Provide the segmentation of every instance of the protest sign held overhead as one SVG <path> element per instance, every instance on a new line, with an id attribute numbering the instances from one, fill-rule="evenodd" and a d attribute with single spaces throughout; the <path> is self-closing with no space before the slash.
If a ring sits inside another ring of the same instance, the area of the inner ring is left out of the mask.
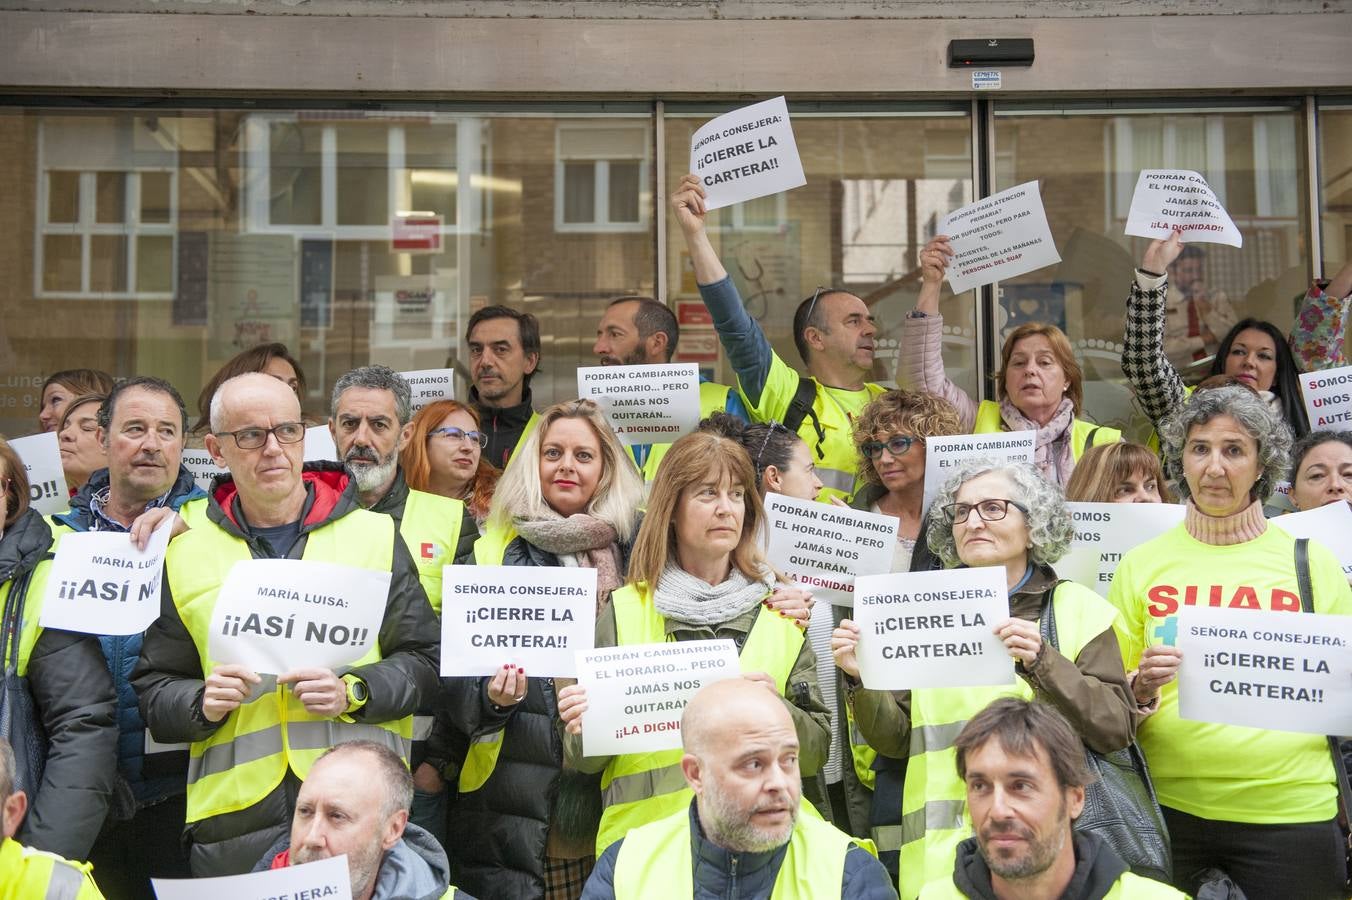
<path id="1" fill-rule="evenodd" d="M 1167 238 L 1172 232 L 1178 232 L 1184 241 L 1219 243 L 1241 248 L 1243 241 L 1241 234 L 1205 179 L 1198 172 L 1173 169 L 1141 170 L 1132 199 L 1125 234 L 1160 239 Z"/>
<path id="2" fill-rule="evenodd" d="M 926 464 L 922 510 L 927 510 L 958 464 L 969 459 L 987 458 L 997 465 L 1009 462 L 1026 462 L 1031 464 L 1034 460 L 1036 435 L 1035 431 L 1015 431 L 926 438 Z"/>
<path id="3" fill-rule="evenodd" d="M 673 442 L 682 435 L 695 431 L 700 419 L 698 366 L 692 363 L 647 365 L 578 367 L 577 371 L 578 397 L 594 400 L 605 415 L 615 433 L 625 445 Z"/>
<path id="4" fill-rule="evenodd" d="M 1352 430 L 1352 365 L 1299 374 L 1303 399 L 1312 430 Z"/>
<path id="5" fill-rule="evenodd" d="M 817 599 L 841 606 L 853 606 L 853 586 L 855 576 L 890 572 L 899 524 L 897 518 L 769 493 L 765 497 L 767 554 L 770 563 L 798 584 L 809 589 Z"/>
<path id="6" fill-rule="evenodd" d="M 305 429 L 303 462 L 328 461 L 338 461 L 337 449 L 331 433 L 327 425 L 317 425 Z"/>
<path id="7" fill-rule="evenodd" d="M 298 865 L 293 865 L 241 875 L 187 879 L 151 879 L 157 900 L 352 900 L 350 873 L 346 854 Z"/>
<path id="8" fill-rule="evenodd" d="M 631 645 L 577 653 L 578 683 L 586 689 L 588 707 L 583 717 L 582 745 L 586 756 L 600 756 L 681 748 L 680 719 L 686 703 L 706 684 L 741 675 L 736 647 L 729 639 Z"/>
<path id="9" fill-rule="evenodd" d="M 415 413 L 434 402 L 444 399 L 455 399 L 455 373 L 453 369 L 446 368 L 442 369 L 421 370 L 398 373 L 409 383 L 412 392 L 411 411 Z"/>
<path id="10" fill-rule="evenodd" d="M 221 588 L 212 615 L 208 645 L 209 656 L 214 662 L 241 664 L 260 674 L 282 674 L 304 668 L 338 669 L 361 658 L 375 645 L 384 613 L 392 573 L 314 561 L 281 559 L 253 559 L 235 562 Z"/>
<path id="11" fill-rule="evenodd" d="M 142 633 L 159 616 L 164 552 L 170 540 L 172 525 L 170 521 L 162 523 L 153 533 L 144 552 L 137 548 L 128 534 L 120 532 L 86 532 L 66 534 L 61 540 L 49 571 L 40 620 L 41 627 L 104 635 L 125 635 Z"/>
<path id="12" fill-rule="evenodd" d="M 12 439 L 8 443 L 24 464 L 29 482 L 30 506 L 44 516 L 69 509 L 70 496 L 66 483 L 59 450 L 58 437 L 54 431 L 27 437 Z"/>
<path id="13" fill-rule="evenodd" d="M 854 619 L 862 632 L 856 650 L 863 685 L 869 689 L 886 690 L 1002 685 L 1014 682 L 1013 661 L 993 627 L 1010 616 L 1005 568 L 999 566 L 867 576 L 857 578 Z"/>
<path id="14" fill-rule="evenodd" d="M 227 474 L 227 470 L 217 465 L 209 452 L 204 449 L 186 449 L 182 451 L 181 463 L 192 475 L 196 484 L 204 491 L 209 491 L 212 479 L 218 475 Z"/>
<path id="15" fill-rule="evenodd" d="M 947 275 L 952 291 L 957 293 L 1029 272 L 1060 262 L 1060 257 L 1051 234 L 1036 181 L 1031 181 L 1006 190 L 949 213 L 939 222 L 938 233 L 948 235 L 954 255 L 948 266 Z"/>
<path id="16" fill-rule="evenodd" d="M 697 175 L 706 192 L 705 209 L 713 210 L 741 202 L 775 194 L 804 185 L 806 181 L 790 122 L 785 100 L 782 96 L 729 112 L 710 121 L 695 132 L 692 138 L 689 171 Z"/>
<path id="17" fill-rule="evenodd" d="M 1180 718 L 1199 721 L 1323 735 L 1352 735 L 1352 617 L 1346 616 L 1190 606 L 1179 610 L 1177 647 L 1184 653 L 1177 686 Z"/>
<path id="18" fill-rule="evenodd" d="M 596 569 L 589 568 L 500 566 L 447 566 L 443 567 L 441 675 L 446 676 L 479 676 L 496 674 L 506 664 L 515 664 L 532 677 L 575 677 L 577 652 L 594 647 L 596 599 Z"/>
<path id="19" fill-rule="evenodd" d="M 1323 545 L 1333 552 L 1346 576 L 1352 581 L 1352 508 L 1345 502 L 1339 501 L 1306 511 L 1287 513 L 1268 520 L 1272 524 L 1296 538 L 1305 538 Z"/>
<path id="20" fill-rule="evenodd" d="M 1069 551 L 1055 565 L 1057 574 L 1063 578 L 1088 587 L 1106 598 L 1117 566 L 1126 552 L 1183 522 L 1186 507 L 1179 504 L 1150 503 L 1068 502 L 1067 506 L 1072 516 L 1074 531 Z"/>

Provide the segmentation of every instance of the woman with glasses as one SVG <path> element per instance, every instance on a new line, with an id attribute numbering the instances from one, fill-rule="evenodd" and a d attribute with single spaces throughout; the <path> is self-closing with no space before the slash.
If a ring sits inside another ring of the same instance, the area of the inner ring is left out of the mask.
<path id="1" fill-rule="evenodd" d="M 968 719 L 998 697 L 1012 694 L 1050 702 L 1067 718 L 1090 748 L 1105 753 L 1123 748 L 1133 740 L 1135 712 L 1114 629 L 1117 611 L 1086 587 L 1058 580 L 1052 564 L 1067 551 L 1073 528 L 1060 490 L 1029 464 L 993 465 L 980 459 L 960 463 L 929 511 L 927 541 L 946 566 L 1002 568 L 1009 594 L 1009 616 L 992 626 L 1015 663 L 1016 683 L 1009 686 L 878 691 L 861 686 L 856 651 L 861 629 L 849 619 L 836 629 L 832 640 L 838 666 L 846 674 L 858 728 L 879 753 L 908 761 L 901 810 L 906 823 L 899 864 L 901 897 L 913 899 L 928 880 L 951 876 L 957 844 L 971 833 L 971 819 L 964 804 L 965 788 L 953 765 L 952 740 Z M 1038 624 L 1049 612 L 1054 616 L 1058 647 L 1042 641 Z"/>
<path id="2" fill-rule="evenodd" d="M 66 485 L 72 495 L 88 481 L 93 472 L 107 467 L 107 452 L 98 435 L 98 412 L 106 398 L 106 394 L 85 394 L 70 401 L 62 414 L 57 432 L 59 449 Z"/>
<path id="3" fill-rule="evenodd" d="M 915 309 L 904 320 L 898 351 L 897 383 L 903 388 L 928 391 L 942 396 L 958 410 L 963 432 L 1036 431 L 1035 462 L 1041 475 L 1064 487 L 1087 447 L 1118 442 L 1121 432 L 1080 419 L 1083 400 L 1083 374 L 1064 331 L 1050 323 L 1027 323 L 1014 329 L 1006 338 L 996 379 L 997 400 L 977 402 L 946 377 L 942 352 L 943 317 L 939 313 L 939 300 L 947 266 L 953 254 L 947 235 L 937 235 L 921 250 L 922 284 Z"/>
<path id="4" fill-rule="evenodd" d="M 440 400 L 427 405 L 412 418 L 410 438 L 400 454 L 400 464 L 410 488 L 463 501 L 479 527 L 483 527 L 500 473 L 481 454 L 488 438 L 481 430 L 477 410 L 453 400 Z"/>
<path id="5" fill-rule="evenodd" d="M 460 796 L 450 818 L 450 841 L 461 867 L 458 885 L 478 898 L 578 897 L 592 866 L 599 810 L 599 790 L 595 777 L 565 769 L 557 732 L 556 686 L 553 679 L 531 677 L 523 670 L 506 665 L 494 678 L 454 679 L 452 721 L 467 730 L 472 743 L 459 780 Z M 597 610 L 608 609 L 610 592 L 624 583 L 644 492 L 642 478 L 596 406 L 590 399 L 558 403 L 540 414 L 539 423 L 522 442 L 497 484 L 480 548 L 485 541 L 501 544 L 501 565 L 586 567 L 597 569 Z"/>

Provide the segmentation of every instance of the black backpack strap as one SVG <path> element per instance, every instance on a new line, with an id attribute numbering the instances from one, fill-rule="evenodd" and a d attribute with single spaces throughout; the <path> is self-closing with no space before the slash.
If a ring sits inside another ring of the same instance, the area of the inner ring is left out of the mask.
<path id="1" fill-rule="evenodd" d="M 817 437 L 816 450 L 819 460 L 824 458 L 823 442 L 826 434 L 813 408 L 817 390 L 817 382 L 799 375 L 798 385 L 788 407 L 782 425 L 791 432 L 797 433 L 805 419 L 810 419 Z"/>
<path id="2" fill-rule="evenodd" d="M 1308 556 L 1308 538 L 1297 538 L 1295 542 L 1295 562 L 1299 594 L 1303 613 L 1314 613 L 1312 584 Z"/>
<path id="3" fill-rule="evenodd" d="M 1082 451 L 1087 450 L 1095 445 L 1095 438 L 1099 430 L 1101 430 L 1101 426 L 1095 426 L 1089 433 Z"/>

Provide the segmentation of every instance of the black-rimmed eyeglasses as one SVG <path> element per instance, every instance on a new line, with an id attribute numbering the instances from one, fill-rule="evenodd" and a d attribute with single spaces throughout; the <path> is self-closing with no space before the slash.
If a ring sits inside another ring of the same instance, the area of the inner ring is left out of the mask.
<path id="1" fill-rule="evenodd" d="M 294 444 L 303 440 L 306 430 L 304 423 L 296 422 L 286 422 L 270 428 L 252 427 L 232 431 L 212 432 L 217 437 L 232 437 L 239 449 L 247 450 L 263 448 L 269 435 L 274 436 L 279 444 Z"/>
<path id="2" fill-rule="evenodd" d="M 868 441 L 861 444 L 860 449 L 870 459 L 879 459 L 885 448 L 893 457 L 898 457 L 906 453 L 914 444 L 919 443 L 923 444 L 923 439 L 910 436 L 895 436 L 885 441 Z"/>
<path id="3" fill-rule="evenodd" d="M 1007 515 L 1009 506 L 1013 506 L 1025 515 L 1030 511 L 1022 504 L 1009 499 L 986 499 L 975 504 L 963 503 L 954 503 L 942 507 L 945 519 L 950 524 L 965 524 L 974 509 L 981 520 L 988 523 L 1003 520 Z"/>

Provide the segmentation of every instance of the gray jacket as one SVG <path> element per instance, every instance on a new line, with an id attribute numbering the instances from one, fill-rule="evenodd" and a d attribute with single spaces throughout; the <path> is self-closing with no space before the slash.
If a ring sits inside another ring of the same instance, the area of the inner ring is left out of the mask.
<path id="1" fill-rule="evenodd" d="M 402 838 L 386 854 L 380 864 L 372 900 L 435 900 L 444 896 L 449 888 L 449 862 L 444 850 L 432 835 L 418 826 L 410 823 L 406 827 Z M 271 869 L 275 858 L 283 852 L 289 852 L 290 838 L 286 837 L 274 844 L 254 868 L 255 872 Z M 457 900 L 475 900 L 458 890 L 454 895 Z"/>

